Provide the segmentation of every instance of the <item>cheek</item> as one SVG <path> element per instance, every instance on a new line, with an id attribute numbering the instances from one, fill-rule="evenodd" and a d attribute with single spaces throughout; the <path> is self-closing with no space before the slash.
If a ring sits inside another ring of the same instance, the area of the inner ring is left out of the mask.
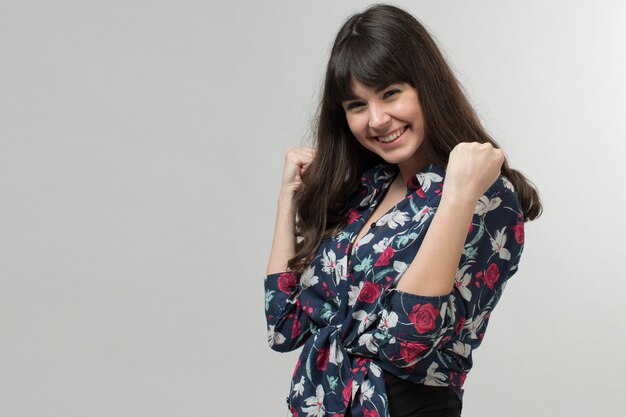
<path id="1" fill-rule="evenodd" d="M 352 115 L 347 117 L 347 122 L 349 128 L 353 134 L 359 141 L 363 140 L 366 133 L 367 124 L 364 121 L 363 117 L 359 117 L 359 115 Z"/>

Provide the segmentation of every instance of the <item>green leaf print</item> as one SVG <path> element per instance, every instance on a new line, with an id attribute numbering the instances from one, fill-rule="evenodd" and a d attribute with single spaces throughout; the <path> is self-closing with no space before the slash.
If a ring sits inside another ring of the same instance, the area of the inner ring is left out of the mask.
<path id="1" fill-rule="evenodd" d="M 481 218 L 479 230 L 471 242 L 467 243 L 465 246 L 465 248 L 476 245 L 477 242 L 479 242 L 483 235 L 485 231 L 485 226 L 483 218 Z"/>
<path id="2" fill-rule="evenodd" d="M 349 233 L 345 231 L 343 231 L 338 235 L 337 239 L 339 243 L 340 242 L 344 240 L 346 240 L 350 241 L 352 236 L 352 233 Z"/>
<path id="3" fill-rule="evenodd" d="M 271 290 L 267 290 L 265 294 L 265 310 L 267 311 L 269 308 L 269 303 L 272 299 L 275 292 L 276 291 Z"/>
<path id="4" fill-rule="evenodd" d="M 361 272 L 360 271 L 366 270 L 371 268 L 373 261 L 371 255 L 369 255 L 361 261 L 361 263 L 355 266 L 354 270 Z"/>
<path id="5" fill-rule="evenodd" d="M 380 281 L 381 279 L 385 277 L 385 275 L 393 271 L 393 267 L 388 267 L 382 270 L 381 270 L 374 276 L 373 281 L 376 282 Z"/>
<path id="6" fill-rule="evenodd" d="M 330 391 L 335 391 L 338 382 L 338 378 L 336 377 L 327 376 L 327 378 L 329 385 Z"/>
<path id="7" fill-rule="evenodd" d="M 397 238 L 397 242 L 396 240 L 399 249 L 413 241 L 418 237 L 417 233 L 413 232 L 407 235 L 402 235 L 398 237 Z"/>
<path id="8" fill-rule="evenodd" d="M 473 246 L 475 247 L 466 247 L 463 251 L 463 253 L 469 261 L 470 260 L 475 259 L 477 255 L 478 251 L 477 246 Z"/>
<path id="9" fill-rule="evenodd" d="M 320 315 L 323 319 L 327 320 L 333 315 L 331 306 L 329 303 L 325 303 L 321 310 Z"/>

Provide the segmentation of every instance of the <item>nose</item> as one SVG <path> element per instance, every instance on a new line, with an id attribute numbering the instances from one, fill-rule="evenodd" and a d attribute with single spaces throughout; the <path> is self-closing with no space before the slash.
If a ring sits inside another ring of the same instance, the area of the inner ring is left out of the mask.
<path id="1" fill-rule="evenodd" d="M 391 116 L 386 112 L 383 106 L 379 105 L 370 105 L 369 110 L 370 108 L 369 127 L 376 131 L 384 131 L 388 127 L 391 120 Z"/>

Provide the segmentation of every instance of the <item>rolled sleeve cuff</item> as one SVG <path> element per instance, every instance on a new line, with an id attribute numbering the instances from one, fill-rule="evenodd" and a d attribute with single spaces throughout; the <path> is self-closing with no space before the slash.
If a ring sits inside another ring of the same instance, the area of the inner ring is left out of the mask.
<path id="1" fill-rule="evenodd" d="M 265 290 L 271 290 L 281 292 L 287 294 L 295 292 L 298 286 L 300 277 L 299 278 L 299 274 L 293 271 L 288 271 L 284 272 L 273 273 L 265 276 L 264 284 Z"/>
<path id="2" fill-rule="evenodd" d="M 446 310 L 449 300 L 449 295 L 435 296 L 423 296 L 392 289 L 385 295 L 381 319 L 378 324 L 378 328 L 387 340 L 394 338 L 408 342 L 417 342 L 431 345 L 434 339 L 439 335 L 444 323 L 446 315 Z"/>
<path id="3" fill-rule="evenodd" d="M 298 293 L 300 275 L 292 271 L 269 274 L 265 276 L 264 284 L 265 292 L 265 305 L 266 315 L 269 317 L 279 316 L 285 309 L 287 304 L 294 304 Z"/>

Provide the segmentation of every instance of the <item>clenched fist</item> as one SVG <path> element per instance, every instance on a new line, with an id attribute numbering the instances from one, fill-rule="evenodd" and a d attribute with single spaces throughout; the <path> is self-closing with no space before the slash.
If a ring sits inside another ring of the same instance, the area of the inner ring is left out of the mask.
<path id="1" fill-rule="evenodd" d="M 281 192 L 285 192 L 289 194 L 293 194 L 298 189 L 301 184 L 301 176 L 310 164 L 314 157 L 315 153 L 315 149 L 306 147 L 288 147 L 285 153 L 285 163 L 281 188 Z"/>
<path id="2" fill-rule="evenodd" d="M 471 203 L 475 203 L 486 190 L 497 180 L 501 173 L 501 168 L 505 159 L 503 151 L 493 147 L 491 143 L 463 142 L 456 145 L 450 153 L 442 193 L 466 200 Z"/>

